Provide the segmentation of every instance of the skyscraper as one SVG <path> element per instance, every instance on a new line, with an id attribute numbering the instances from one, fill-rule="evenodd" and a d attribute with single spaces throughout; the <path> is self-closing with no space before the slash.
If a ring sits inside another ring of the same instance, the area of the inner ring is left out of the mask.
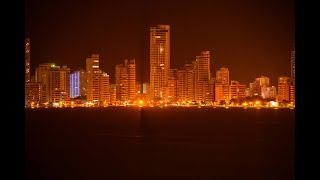
<path id="1" fill-rule="evenodd" d="M 30 81 L 26 83 L 26 105 L 30 106 L 33 102 L 34 105 L 41 104 L 41 100 L 45 91 L 44 91 L 45 89 L 43 83 L 39 83 L 35 82 L 35 76 L 31 76 L 31 80 Z"/>
<path id="2" fill-rule="evenodd" d="M 163 88 L 167 87 L 168 83 L 169 76 L 170 62 L 170 26 L 168 25 L 159 25 L 156 27 L 150 27 L 150 97 L 151 99 L 158 98 L 162 98 L 163 94 Z"/>
<path id="3" fill-rule="evenodd" d="M 133 60 L 129 60 L 127 65 L 128 73 L 128 94 L 129 92 L 128 96 L 129 100 L 130 101 L 132 102 L 136 100 L 136 70 L 135 59 L 131 59 Z"/>
<path id="4" fill-rule="evenodd" d="M 69 67 L 68 69 L 66 65 L 61 66 L 63 67 L 57 66 L 53 66 L 50 68 L 49 75 L 49 103 L 55 105 L 55 104 L 61 106 L 65 105 L 69 105 L 70 101 L 70 69 Z"/>
<path id="5" fill-rule="evenodd" d="M 87 102 L 93 102 L 98 103 L 99 101 L 99 92 L 100 94 L 99 87 L 99 76 L 100 78 L 99 69 L 99 54 L 92 54 L 91 58 L 87 58 L 86 61 L 87 80 Z"/>
<path id="6" fill-rule="evenodd" d="M 86 94 L 86 71 L 81 69 L 82 70 L 78 70 L 70 74 L 70 96 L 71 98 L 75 98 L 79 96 L 85 96 Z"/>
<path id="7" fill-rule="evenodd" d="M 116 99 L 124 102 L 128 100 L 128 85 L 129 87 L 128 78 L 128 74 L 126 66 L 123 64 L 117 64 L 115 70 L 115 74 L 116 92 Z"/>
<path id="8" fill-rule="evenodd" d="M 125 59 L 125 63 L 116 65 L 115 73 L 116 82 L 116 86 L 117 100 L 124 101 L 130 101 L 132 104 L 134 100 L 135 102 L 136 96 L 136 72 L 135 61 L 134 59 L 130 60 Z"/>
<path id="9" fill-rule="evenodd" d="M 201 81 L 206 82 L 204 81 L 209 81 L 211 77 L 210 76 L 210 51 L 202 51 L 200 56 L 196 56 L 197 66 L 197 81 Z"/>
<path id="10" fill-rule="evenodd" d="M 49 72 L 50 72 L 52 67 L 55 67 L 55 64 L 53 63 L 43 63 L 45 64 L 41 64 L 36 68 L 35 77 L 35 82 L 40 83 L 44 84 L 43 85 L 44 92 L 40 100 L 40 104 L 44 104 L 49 103 L 50 99 L 49 79 Z"/>
<path id="11" fill-rule="evenodd" d="M 25 81 L 26 83 L 30 81 L 30 38 L 25 38 Z"/>
<path id="12" fill-rule="evenodd" d="M 99 99 L 101 104 L 105 106 L 109 104 L 110 102 L 110 88 L 109 75 L 106 73 L 101 71 L 100 74 L 100 88 L 99 86 L 100 92 L 100 97 Z"/>
<path id="13" fill-rule="evenodd" d="M 291 53 L 291 76 L 293 83 L 294 86 L 295 84 L 295 51 L 294 49 Z"/>
<path id="14" fill-rule="evenodd" d="M 222 88 L 220 89 L 223 89 L 218 91 L 222 91 L 223 96 L 223 100 L 228 101 L 229 101 L 229 72 L 228 68 L 221 67 L 220 69 L 216 71 L 216 82 L 220 84 L 221 84 L 222 87 L 220 87 L 220 85 L 214 87 Z M 221 92 L 217 93 L 214 94 L 217 95 L 221 96 Z"/>
<path id="15" fill-rule="evenodd" d="M 77 71 L 70 74 L 70 98 L 75 98 L 79 96 L 80 96 L 80 71 Z"/>
<path id="16" fill-rule="evenodd" d="M 195 97 L 197 101 L 205 101 L 206 91 L 206 87 L 211 77 L 210 76 L 210 52 L 208 51 L 202 51 L 200 56 L 196 56 L 196 61 L 194 62 L 193 63 L 195 70 Z"/>
<path id="17" fill-rule="evenodd" d="M 25 38 L 25 105 L 29 104 L 28 103 L 27 92 L 28 91 L 27 88 L 27 83 L 30 82 L 30 40 L 29 38 Z"/>

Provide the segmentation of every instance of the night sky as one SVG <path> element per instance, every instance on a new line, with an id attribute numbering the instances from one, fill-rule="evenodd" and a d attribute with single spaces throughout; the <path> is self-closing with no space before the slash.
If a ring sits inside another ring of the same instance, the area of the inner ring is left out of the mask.
<path id="1" fill-rule="evenodd" d="M 111 83 L 114 83 L 115 64 L 123 63 L 125 59 L 136 59 L 137 71 L 137 80 L 143 82 L 149 81 L 149 27 L 161 24 L 169 24 L 171 29 L 171 68 L 177 68 L 186 62 L 190 62 L 204 50 L 211 50 L 211 70 L 215 77 L 215 71 L 223 66 L 228 68 L 230 72 L 230 80 L 236 80 L 247 85 L 257 77 L 262 75 L 270 77 L 271 85 L 276 85 L 278 76 L 290 76 L 290 52 L 294 48 L 295 34 L 295 7 L 294 0 L 224 0 L 218 1 L 210 0 L 206 1 L 200 0 L 106 0 L 75 1 L 71 0 L 66 1 L 58 0 L 51 1 L 43 0 L 26 0 L 26 30 L 26 36 L 31 38 L 31 74 L 34 75 L 34 69 L 41 63 L 53 62 L 57 65 L 67 65 L 73 71 L 80 67 L 85 69 L 85 59 L 93 53 L 100 53 L 100 68 L 111 76 Z"/>

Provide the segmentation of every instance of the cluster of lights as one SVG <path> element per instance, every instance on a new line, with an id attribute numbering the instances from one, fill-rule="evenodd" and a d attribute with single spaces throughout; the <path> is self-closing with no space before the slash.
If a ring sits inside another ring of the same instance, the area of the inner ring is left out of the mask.
<path id="1" fill-rule="evenodd" d="M 121 106 L 136 106 L 140 107 L 140 108 L 145 106 L 148 107 L 172 107 L 176 106 L 187 107 L 198 106 L 199 108 L 203 106 L 216 108 L 217 107 L 223 107 L 227 108 L 231 107 L 258 108 L 258 109 L 263 108 L 273 108 L 278 109 L 276 108 L 280 107 L 278 102 L 272 101 L 269 102 L 265 104 L 259 101 L 249 102 L 244 102 L 241 104 L 227 104 L 221 105 L 215 102 L 210 104 L 208 104 L 201 102 L 196 103 L 193 101 L 183 101 L 171 102 L 163 101 L 161 100 L 156 102 L 152 101 L 148 101 L 144 102 L 141 98 L 140 100 L 129 103 L 129 101 L 124 102 L 121 104 L 116 105 L 116 106 L 120 105 Z M 59 108 L 66 107 L 72 107 L 70 108 L 79 107 L 89 107 L 98 106 L 97 102 L 93 102 L 77 103 L 71 100 L 70 104 L 65 104 L 61 102 L 59 103 L 54 103 L 53 102 L 52 107 L 61 107 Z M 293 101 L 286 106 L 280 106 L 283 107 L 287 107 L 293 109 L 294 109 L 295 106 Z M 35 104 L 34 102 L 31 102 L 31 108 L 40 108 L 39 104 Z M 99 106 L 108 107 L 109 105 L 110 104 L 105 101 Z M 48 108 L 49 104 L 42 107 Z M 110 105 L 113 106 L 115 105 Z"/>

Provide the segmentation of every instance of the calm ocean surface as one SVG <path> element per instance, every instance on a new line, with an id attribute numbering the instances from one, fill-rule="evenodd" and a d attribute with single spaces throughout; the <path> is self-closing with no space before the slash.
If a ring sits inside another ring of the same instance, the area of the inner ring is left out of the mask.
<path id="1" fill-rule="evenodd" d="M 93 180 L 98 179 L 214 179 L 277 180 L 295 180 L 295 109 L 272 109 L 214 108 L 210 107 L 198 108 L 175 107 L 165 108 L 109 107 L 107 108 L 60 108 L 38 109 L 26 109 L 25 116 L 26 176 L 30 179 L 60 180 L 81 179 Z"/>

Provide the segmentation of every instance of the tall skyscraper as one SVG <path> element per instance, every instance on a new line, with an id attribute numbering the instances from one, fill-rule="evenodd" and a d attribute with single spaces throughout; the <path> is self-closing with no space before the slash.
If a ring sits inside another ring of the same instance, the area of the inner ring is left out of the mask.
<path id="1" fill-rule="evenodd" d="M 294 86 L 295 84 L 295 51 L 294 49 L 291 53 L 291 76 L 293 83 Z"/>
<path id="2" fill-rule="evenodd" d="M 162 98 L 163 94 L 163 90 L 168 84 L 170 64 L 170 26 L 168 25 L 159 25 L 156 27 L 150 27 L 150 97 L 151 99 L 158 98 Z"/>
<path id="3" fill-rule="evenodd" d="M 129 87 L 128 78 L 128 74 L 126 66 L 123 64 L 117 64 L 115 70 L 115 74 L 116 92 L 116 99 L 124 102 L 128 100 L 128 85 Z"/>
<path id="4" fill-rule="evenodd" d="M 99 93 L 100 95 L 99 85 L 100 81 L 99 80 L 100 75 L 99 72 L 99 54 L 92 54 L 91 58 L 87 58 L 86 61 L 87 82 L 87 102 L 93 102 L 98 103 L 99 101 Z"/>
<path id="5" fill-rule="evenodd" d="M 70 74 L 70 98 L 75 98 L 79 96 L 80 96 L 80 71 L 77 71 Z"/>
<path id="6" fill-rule="evenodd" d="M 200 56 L 196 56 L 197 66 L 197 81 L 201 81 L 205 82 L 210 80 L 210 52 L 208 51 L 202 51 Z"/>
<path id="7" fill-rule="evenodd" d="M 28 103 L 28 99 L 27 95 L 28 97 L 27 91 L 28 91 L 27 87 L 27 83 L 30 82 L 30 40 L 29 38 L 25 38 L 25 105 L 29 104 Z M 28 86 L 29 88 L 29 85 Z"/>
<path id="8" fill-rule="evenodd" d="M 70 96 L 71 98 L 75 98 L 79 96 L 85 96 L 86 94 L 86 74 L 85 70 L 78 70 L 70 74 Z"/>
<path id="9" fill-rule="evenodd" d="M 205 101 L 206 97 L 206 87 L 211 77 L 210 76 L 210 52 L 208 51 L 202 51 L 200 56 L 196 56 L 196 61 L 194 62 L 193 63 L 195 70 L 195 99 L 198 101 Z"/>
<path id="10" fill-rule="evenodd" d="M 130 101 L 132 102 L 136 100 L 136 92 L 137 94 L 136 89 L 136 68 L 135 59 L 131 59 L 133 60 L 129 60 L 127 65 L 128 73 L 128 94 L 129 92 L 128 96 L 129 100 Z"/>
<path id="11" fill-rule="evenodd" d="M 30 81 L 30 38 L 25 38 L 25 81 L 26 83 Z"/>

